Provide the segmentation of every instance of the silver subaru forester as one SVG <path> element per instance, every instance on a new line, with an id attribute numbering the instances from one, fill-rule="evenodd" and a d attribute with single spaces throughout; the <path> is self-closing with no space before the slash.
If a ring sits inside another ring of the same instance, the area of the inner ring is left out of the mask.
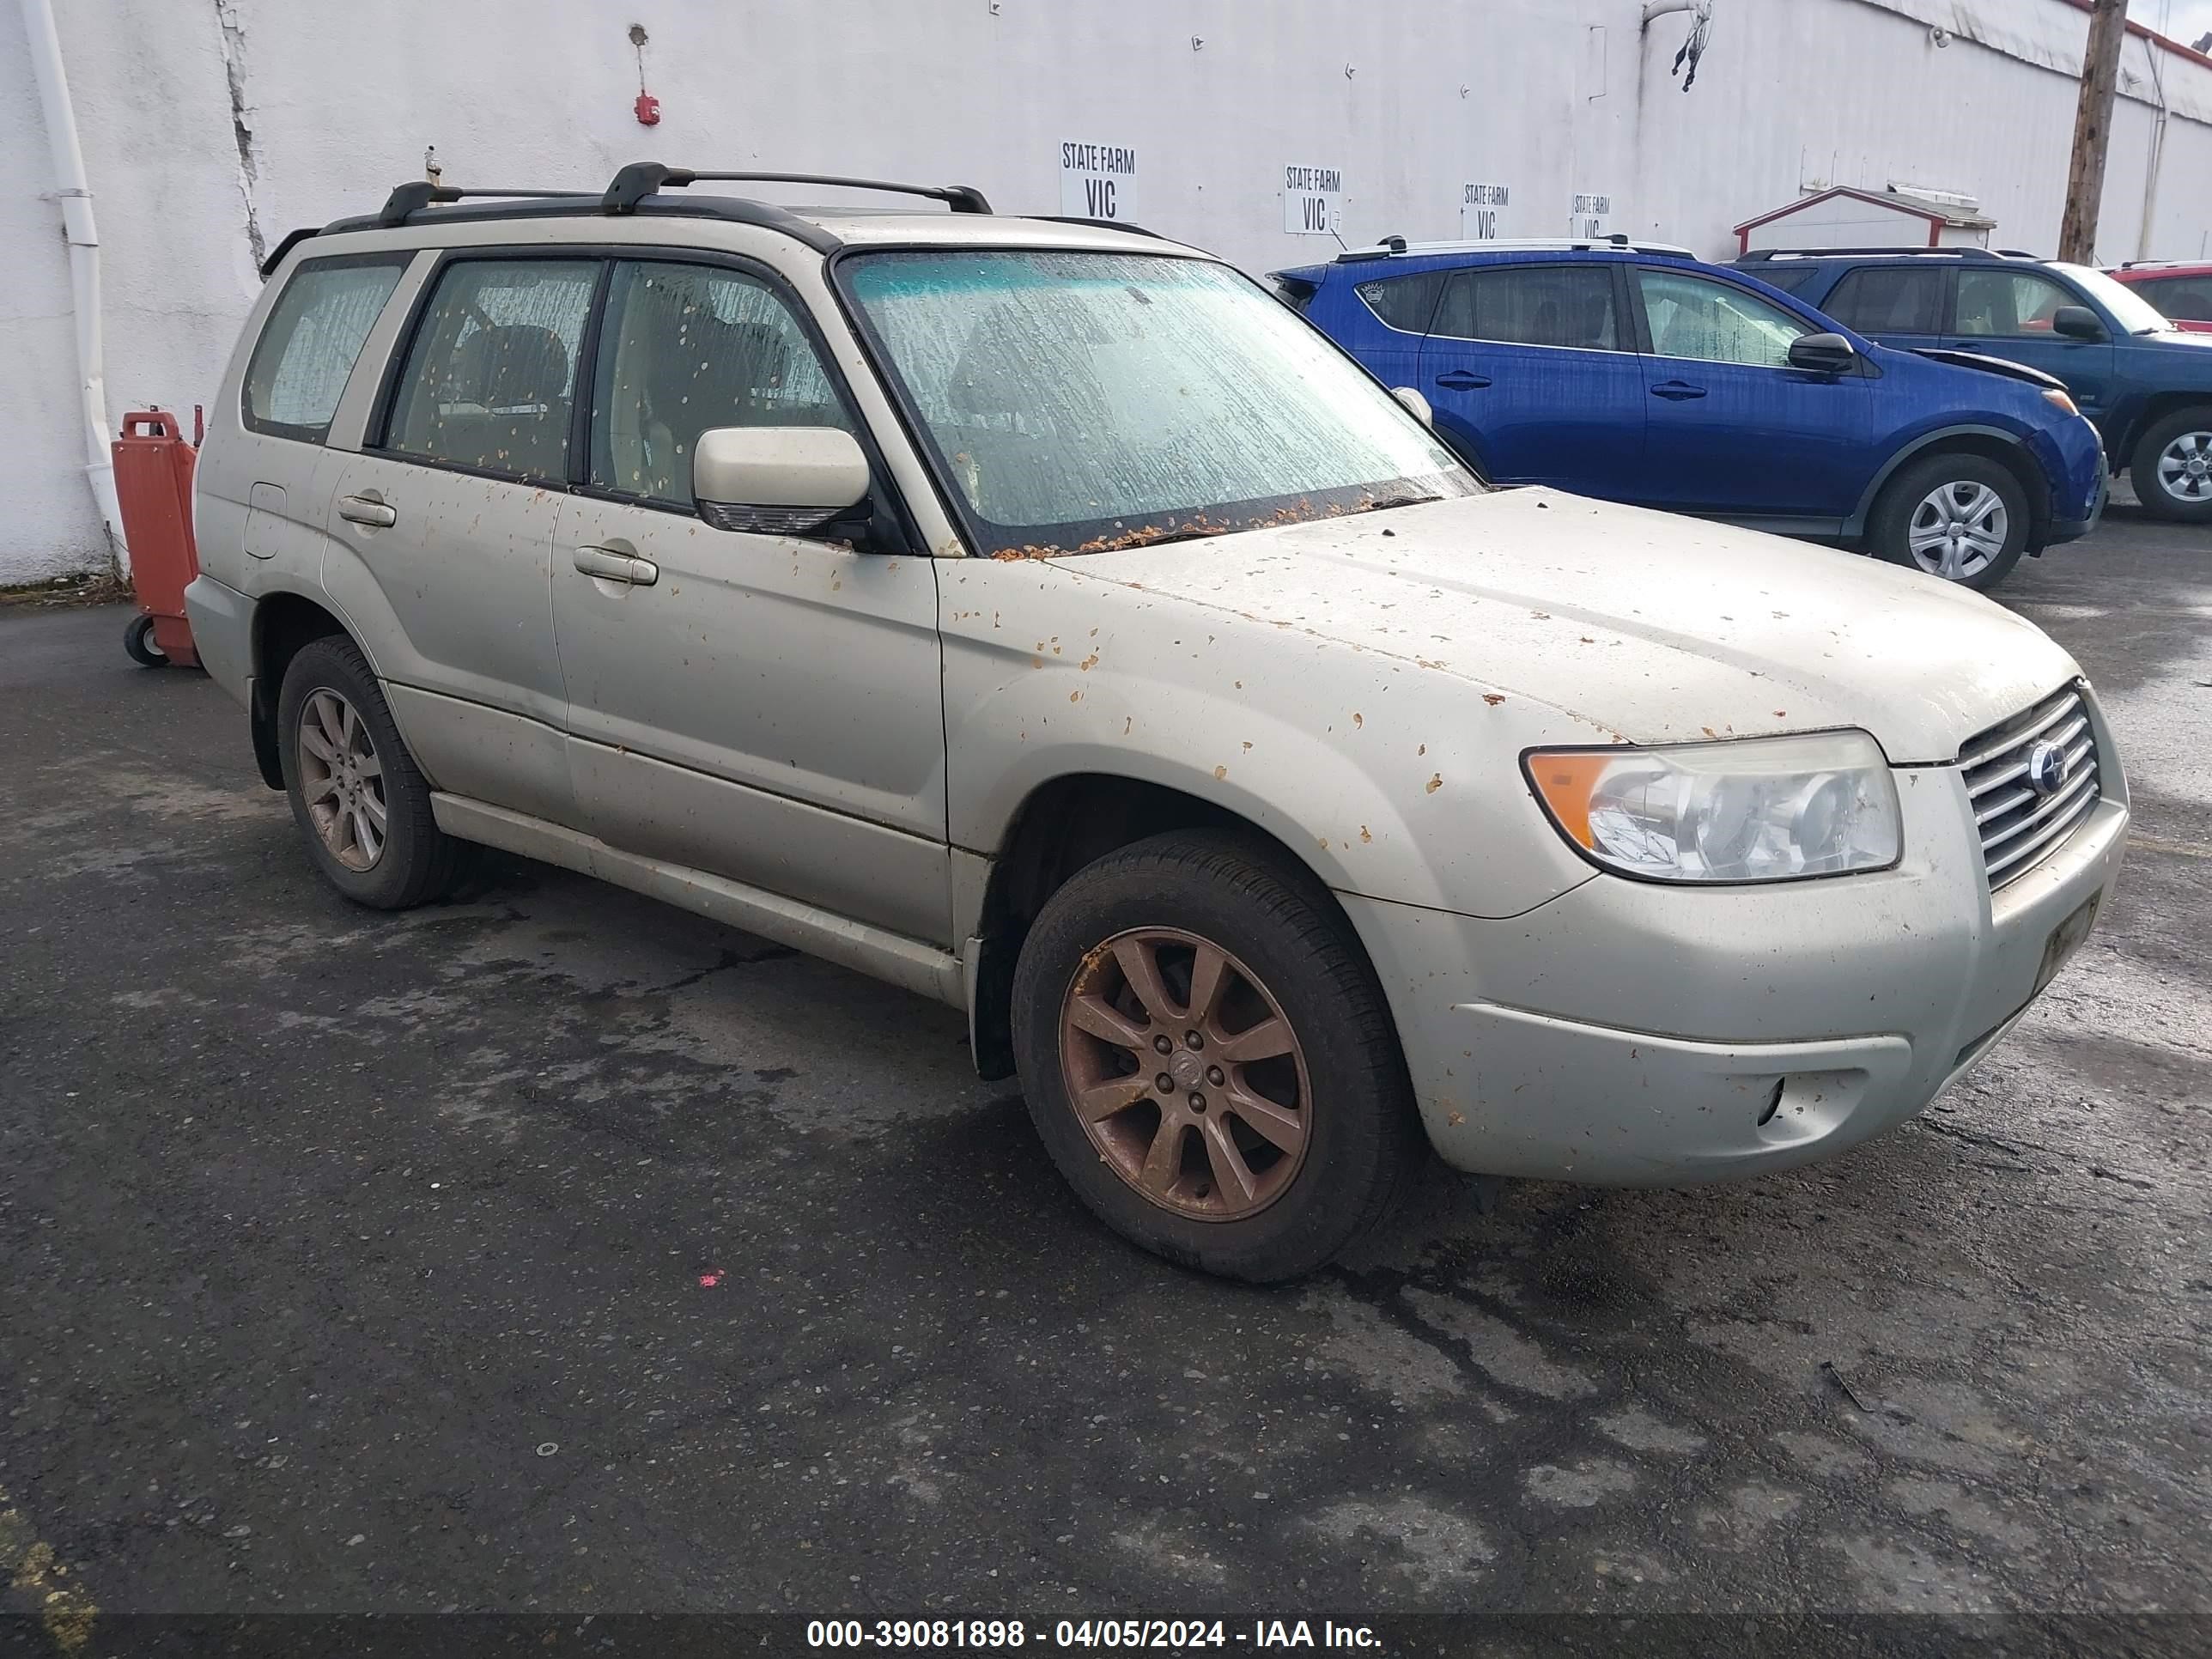
<path id="1" fill-rule="evenodd" d="M 1968 591 L 1850 555 L 1539 489 L 1492 491 L 1437 441 L 1414 394 L 1391 394 L 1252 280 L 1202 252 L 1121 226 L 995 216 L 972 188 L 902 187 L 923 211 L 799 210 L 690 188 L 721 178 L 635 163 L 602 194 L 488 198 L 425 185 L 281 247 L 219 395 L 200 465 L 191 624 L 208 668 L 246 705 L 264 779 L 287 791 L 312 859 L 342 894 L 382 908 L 437 899 L 478 843 L 587 872 L 965 1008 L 979 1070 L 1018 1076 L 1038 1131 L 1077 1194 L 1114 1229 L 1170 1259 L 1255 1280 L 1309 1272 L 1385 1213 L 1430 1146 L 1468 1172 L 1663 1185 L 1789 1167 L 1844 1149 L 1912 1115 L 2006 1032 L 2087 933 L 2118 875 L 2128 815 L 2113 743 L 2078 666 L 2039 629 Z"/>

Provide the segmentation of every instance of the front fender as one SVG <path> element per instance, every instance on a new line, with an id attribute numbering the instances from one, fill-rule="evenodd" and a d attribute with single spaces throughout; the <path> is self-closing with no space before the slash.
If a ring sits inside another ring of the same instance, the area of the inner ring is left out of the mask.
<path id="1" fill-rule="evenodd" d="M 1530 699 L 1479 698 L 1463 681 L 1401 659 L 1180 602 L 1122 584 L 1079 581 L 1053 562 L 969 560 L 946 568 L 942 580 L 950 836 L 955 845 L 990 857 L 1000 849 L 1025 800 L 1053 780 L 1078 773 L 1120 776 L 1175 789 L 1217 805 L 1277 838 L 1334 890 L 1486 917 L 1518 915 L 1592 875 L 1542 817 L 1521 777 L 1517 756 L 1530 744 L 1589 741 L 1589 732 Z"/>

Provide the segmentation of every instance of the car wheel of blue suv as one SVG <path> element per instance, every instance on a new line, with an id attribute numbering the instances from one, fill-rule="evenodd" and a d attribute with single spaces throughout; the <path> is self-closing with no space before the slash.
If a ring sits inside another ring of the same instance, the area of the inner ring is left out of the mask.
<path id="1" fill-rule="evenodd" d="M 2002 580 L 2022 556 L 2030 526 L 2027 495 L 2017 477 L 2001 463 L 1976 453 L 1952 452 L 1915 459 L 1899 469 L 1885 487 L 1868 520 L 1867 550 L 1878 556 L 1980 591 Z"/>

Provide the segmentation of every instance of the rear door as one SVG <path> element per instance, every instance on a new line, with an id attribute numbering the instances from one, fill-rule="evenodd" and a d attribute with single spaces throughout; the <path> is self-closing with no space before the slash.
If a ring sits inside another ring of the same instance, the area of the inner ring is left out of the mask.
<path id="1" fill-rule="evenodd" d="M 1421 350 L 1449 271 L 1435 270 L 1362 281 L 1354 286 L 1353 306 L 1345 320 L 1343 343 L 1388 386 L 1420 388 Z"/>
<path id="2" fill-rule="evenodd" d="M 1621 311 L 1613 261 L 1591 260 L 1579 263 L 1493 264 L 1455 271 L 1448 278 L 1420 355 L 1419 388 L 1430 402 L 1443 434 L 1492 480 L 1502 483 L 1546 483 L 1593 496 L 1642 500 L 1645 414 L 1642 368 Z"/>
<path id="3" fill-rule="evenodd" d="M 1863 266 L 1845 271 L 1819 307 L 1825 314 L 1867 338 L 1902 350 L 1938 346 L 1950 315 L 1950 283 L 1955 270 L 1933 264 L 1898 264 Z"/>
<path id="4" fill-rule="evenodd" d="M 331 502 L 325 585 L 371 656 L 410 749 L 435 787 L 565 823 L 575 817 L 562 731 L 568 704 L 552 629 L 550 560 L 568 472 L 579 347 L 604 263 L 594 257 L 449 256 L 436 276 L 403 352 L 386 410 L 370 424 L 368 448 L 348 459 Z"/>
<path id="5" fill-rule="evenodd" d="M 1956 271 L 1951 319 L 1942 343 L 1948 348 L 1986 353 L 2040 369 L 2063 380 L 2084 414 L 2102 429 L 2112 410 L 2115 392 L 2115 348 L 2110 338 L 2093 341 L 2060 336 L 2052 325 L 2053 315 L 2061 306 L 2086 306 L 2103 315 L 2081 295 L 2054 276 L 2039 270 L 1992 263 L 1964 264 Z"/>
<path id="6" fill-rule="evenodd" d="M 1796 368 L 1787 362 L 1790 344 L 1816 327 L 1748 289 L 1690 269 L 1638 265 L 1631 276 L 1646 351 L 1645 501 L 1715 516 L 1759 520 L 1812 534 L 1837 534 L 1872 471 L 1868 450 L 1872 383 L 1859 374 L 1832 374 Z"/>

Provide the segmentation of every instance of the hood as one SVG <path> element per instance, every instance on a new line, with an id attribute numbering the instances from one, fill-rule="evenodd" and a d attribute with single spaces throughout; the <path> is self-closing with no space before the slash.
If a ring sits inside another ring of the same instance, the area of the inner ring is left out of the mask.
<path id="1" fill-rule="evenodd" d="M 1536 489 L 1525 489 L 1183 543 L 1057 561 L 1061 570 L 1390 657 L 1464 681 L 1489 698 L 1530 698 L 1568 717 L 1559 741 L 1656 744 L 1853 726 L 1870 731 L 1896 764 L 1953 761 L 1966 738 L 2029 706 L 2080 672 L 2068 654 L 2039 629 L 1971 591 L 1865 557 L 1753 532 Z"/>

